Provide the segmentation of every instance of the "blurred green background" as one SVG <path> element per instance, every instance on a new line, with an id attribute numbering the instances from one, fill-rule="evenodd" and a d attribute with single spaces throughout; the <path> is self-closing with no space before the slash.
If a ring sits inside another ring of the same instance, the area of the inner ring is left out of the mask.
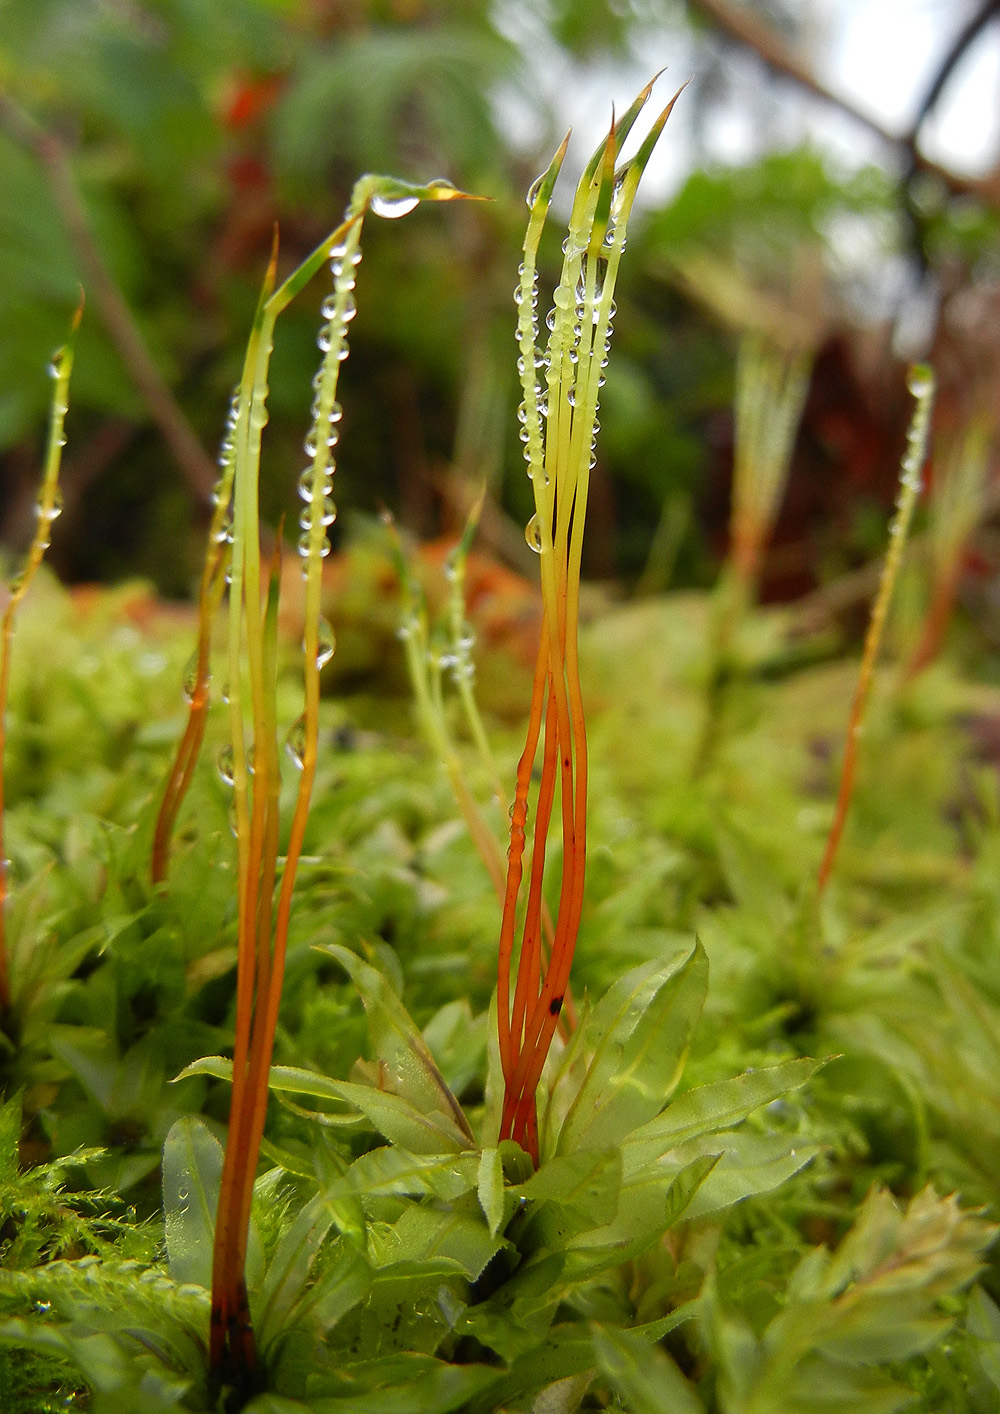
<path id="1" fill-rule="evenodd" d="M 0 16 L 0 538 L 14 552 L 28 542 L 50 390 L 44 372 L 84 284 L 88 301 L 75 368 L 64 475 L 66 509 L 53 534 L 52 563 L 71 582 L 145 575 L 168 597 L 188 596 L 199 569 L 212 464 L 276 222 L 288 269 L 336 224 L 357 174 L 370 169 L 421 180 L 440 175 L 492 201 L 421 211 L 402 222 L 367 222 L 351 351 L 341 384 L 344 418 L 337 474 L 338 536 L 385 504 L 421 538 L 455 531 L 481 482 L 489 492 L 481 533 L 489 550 L 518 569 L 530 560 L 521 533 L 530 500 L 517 437 L 513 289 L 526 212 L 522 196 L 572 121 L 576 129 L 569 165 L 574 176 L 610 119 L 661 66 L 660 103 L 686 80 L 623 265 L 588 538 L 588 575 L 644 590 L 709 582 L 725 542 L 731 469 L 734 354 L 744 329 L 810 349 L 816 360 L 788 493 L 763 579 L 765 596 L 789 598 L 863 561 L 881 548 L 908 408 L 902 367 L 908 358 L 932 356 L 942 380 L 936 437 L 944 441 L 978 412 L 996 420 L 1000 273 L 995 177 L 996 105 L 985 102 L 997 38 L 985 4 L 782 0 L 541 0 L 5 0 Z M 324 284 L 321 278 L 282 320 L 274 359 L 262 505 L 271 524 L 294 507 Z M 879 116 L 879 65 L 891 54 L 898 112 Z M 996 561 L 988 530 L 976 541 L 981 570 Z M 554 234 L 542 264 L 554 278 L 560 253 Z"/>

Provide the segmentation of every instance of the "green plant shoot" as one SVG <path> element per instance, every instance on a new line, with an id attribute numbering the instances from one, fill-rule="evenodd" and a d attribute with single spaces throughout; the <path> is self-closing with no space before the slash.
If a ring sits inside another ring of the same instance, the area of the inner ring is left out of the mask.
<path id="1" fill-rule="evenodd" d="M 6 740 L 6 713 L 9 685 L 10 662 L 16 614 L 50 543 L 51 525 L 60 513 L 62 506 L 59 477 L 63 447 L 65 443 L 64 426 L 68 405 L 68 391 L 73 362 L 75 338 L 83 313 L 83 294 L 72 320 L 69 338 L 53 357 L 51 371 L 54 381 L 46 455 L 42 481 L 37 503 L 36 527 L 23 570 L 10 584 L 8 599 L 0 620 L 0 1019 L 8 1012 L 12 998 L 10 967 L 6 938 L 7 866 L 3 835 L 4 795 L 4 760 Z"/>

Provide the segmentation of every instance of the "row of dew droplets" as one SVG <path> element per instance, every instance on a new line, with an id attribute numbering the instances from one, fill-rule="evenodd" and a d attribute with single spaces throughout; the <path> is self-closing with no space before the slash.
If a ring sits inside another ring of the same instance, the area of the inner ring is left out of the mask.
<path id="1" fill-rule="evenodd" d="M 240 395 L 238 387 L 232 392 L 217 458 L 219 473 L 211 496 L 212 518 L 209 530 L 209 540 L 219 557 L 209 571 L 223 574 L 225 585 L 229 583 L 228 551 L 233 539 L 232 506 L 232 493 L 235 462 L 235 440 L 239 413 Z M 185 667 L 183 681 L 183 694 L 189 705 L 193 703 L 199 691 L 208 685 L 201 679 L 198 647 L 195 647 Z"/>
<path id="2" fill-rule="evenodd" d="M 547 376 L 549 371 L 549 350 L 539 350 L 537 248 L 555 184 L 568 144 L 568 134 L 547 170 L 539 176 L 529 189 L 526 199 L 530 214 L 514 298 L 517 311 L 516 336 L 519 348 L 518 371 L 524 397 L 517 412 L 529 479 L 544 475 L 544 436 L 542 418 L 548 415 L 539 374 Z M 540 553 L 542 547 L 541 528 L 534 515 L 526 528 L 526 541 L 532 549 Z"/>
<path id="3" fill-rule="evenodd" d="M 337 511 L 332 492 L 336 464 L 334 452 L 339 442 L 343 410 L 336 397 L 340 366 L 348 356 L 347 331 L 357 312 L 354 296 L 357 268 L 363 256 L 360 247 L 361 219 L 330 250 L 330 266 L 334 287 L 321 304 L 322 324 L 316 341 L 324 358 L 314 377 L 310 428 L 303 442 L 308 463 L 299 478 L 298 493 L 304 504 L 299 519 L 301 533 L 298 544 L 303 577 L 308 580 L 311 562 L 330 555 L 329 527 L 336 521 Z M 286 751 L 297 768 L 303 769 L 308 727 L 303 714 L 291 725 L 286 738 Z M 335 650 L 335 636 L 328 619 L 319 617 L 315 664 L 319 671 L 331 660 Z"/>

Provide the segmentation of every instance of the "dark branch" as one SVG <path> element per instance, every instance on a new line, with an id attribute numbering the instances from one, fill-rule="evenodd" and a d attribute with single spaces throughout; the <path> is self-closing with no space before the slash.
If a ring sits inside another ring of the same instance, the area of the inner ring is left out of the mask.
<path id="1" fill-rule="evenodd" d="M 156 365 L 129 306 L 107 266 L 91 230 L 89 219 L 66 151 L 60 139 L 43 128 L 7 94 L 0 92 L 0 126 L 37 157 L 58 211 L 83 270 L 98 312 L 126 367 L 197 501 L 208 503 L 217 477 L 214 465 Z"/>

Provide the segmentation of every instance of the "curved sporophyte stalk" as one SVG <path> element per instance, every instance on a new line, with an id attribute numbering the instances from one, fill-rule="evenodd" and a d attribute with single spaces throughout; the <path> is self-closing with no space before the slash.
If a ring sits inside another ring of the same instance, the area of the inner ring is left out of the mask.
<path id="1" fill-rule="evenodd" d="M 151 857 L 151 875 L 154 885 L 164 882 L 168 873 L 170 844 L 178 812 L 190 785 L 204 739 L 210 703 L 212 627 L 224 594 L 232 533 L 231 503 L 235 457 L 235 438 L 239 407 L 238 389 L 233 395 L 218 459 L 220 472 L 213 495 L 213 512 L 209 529 L 207 549 L 199 587 L 197 645 L 185 673 L 184 693 L 188 703 L 188 720 L 169 771 L 155 825 Z"/>
<path id="2" fill-rule="evenodd" d="M 637 187 L 677 96 L 664 108 L 633 159 L 617 165 L 622 146 L 652 90 L 647 86 L 591 158 L 578 184 L 571 212 L 561 274 L 546 323 L 549 333 L 544 350 L 540 350 L 537 311 L 537 250 L 569 138 L 528 193 L 529 219 L 516 291 L 519 371 L 524 398 L 518 413 L 535 506 L 525 537 L 540 557 L 543 617 L 526 741 L 517 770 L 498 958 L 498 1031 L 505 1090 L 499 1138 L 513 1138 L 539 1163 L 536 1091 L 566 995 L 583 902 L 587 818 L 587 744 L 577 650 L 581 554 L 590 472 L 594 464 L 599 392 L 603 383 L 615 307 L 613 295 Z M 561 880 L 551 955 L 543 970 L 540 944 L 546 843 L 558 789 L 563 848 Z M 513 993 L 511 983 L 524 864 L 530 788 L 540 740 L 542 756 L 533 827 L 529 879 Z"/>
<path id="3" fill-rule="evenodd" d="M 262 1378 L 244 1277 L 252 1193 L 266 1115 L 269 1073 L 280 1000 L 293 890 L 305 832 L 316 767 L 321 669 L 333 652 L 333 634 L 321 615 L 322 563 L 330 548 L 327 531 L 336 514 L 331 492 L 341 410 L 336 398 L 340 367 L 348 352 L 347 331 L 355 313 L 354 292 L 363 220 L 369 211 L 386 217 L 403 216 L 422 200 L 449 200 L 465 195 L 443 180 L 421 187 L 369 174 L 357 182 L 343 223 L 276 289 L 277 244 L 272 252 L 230 420 L 230 446 L 225 447 L 212 545 L 223 546 L 221 557 L 208 556 L 219 567 L 229 560 L 228 663 L 230 746 L 226 748 L 225 776 L 231 778 L 238 861 L 238 966 L 231 1108 L 214 1237 L 209 1355 L 214 1378 L 247 1393 Z M 262 573 L 258 500 L 261 439 L 267 420 L 268 371 L 277 317 L 328 259 L 334 288 L 323 304 L 319 343 L 323 356 L 314 384 L 311 428 L 304 443 L 308 462 L 298 484 L 303 507 L 297 546 L 305 585 L 303 648 L 304 712 L 290 733 L 289 746 L 301 772 L 280 882 L 278 876 L 280 761 L 276 704 L 276 649 L 280 546 Z M 174 816 L 197 753 L 198 737 L 192 754 L 171 777 Z M 208 566 L 202 585 L 209 597 L 221 591 Z M 199 659 L 198 675 L 207 705 L 208 676 Z M 226 511 L 231 491 L 231 527 Z"/>
<path id="4" fill-rule="evenodd" d="M 12 646 L 17 610 L 26 594 L 50 543 L 51 526 L 62 510 L 59 476 L 63 447 L 65 443 L 64 426 L 68 405 L 68 391 L 73 362 L 75 338 L 83 313 L 83 294 L 73 317 L 67 343 L 54 354 L 50 368 L 54 382 L 45 463 L 38 496 L 35 530 L 23 569 L 10 583 L 7 602 L 0 619 L 0 1022 L 11 1007 L 12 995 L 6 928 L 8 883 L 7 874 L 8 865 L 4 847 L 4 761 L 6 742 L 6 716 Z"/>
<path id="5" fill-rule="evenodd" d="M 817 894 L 823 894 L 835 863 L 854 788 L 860 742 L 876 662 L 891 598 L 901 565 L 903 553 L 914 511 L 922 486 L 921 475 L 926 458 L 935 390 L 933 371 L 925 365 L 916 365 L 909 371 L 908 386 L 915 399 L 902 465 L 895 513 L 891 522 L 889 546 L 872 609 L 847 729 L 841 775 L 834 815 L 817 878 Z"/>

